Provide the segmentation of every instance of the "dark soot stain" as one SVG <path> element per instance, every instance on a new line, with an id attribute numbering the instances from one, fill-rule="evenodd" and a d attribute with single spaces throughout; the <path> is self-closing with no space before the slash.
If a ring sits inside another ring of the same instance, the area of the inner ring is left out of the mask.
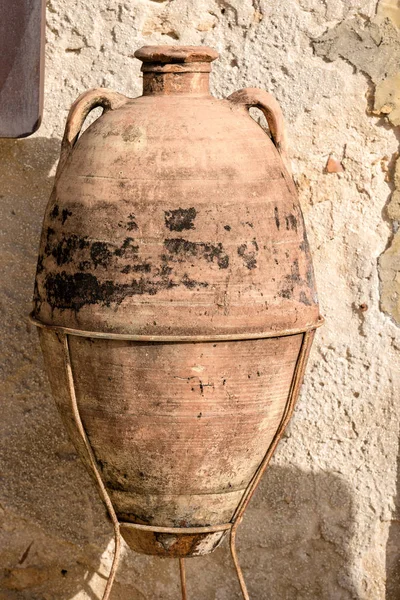
<path id="1" fill-rule="evenodd" d="M 108 244 L 104 242 L 94 242 L 91 246 L 90 255 L 93 262 L 95 268 L 100 265 L 100 266 L 107 267 L 110 261 L 112 254 L 108 248 Z"/>
<path id="2" fill-rule="evenodd" d="M 59 242 L 52 245 L 50 239 L 55 232 L 49 228 L 48 230 L 47 243 L 45 249 L 45 253 L 54 257 L 59 267 L 72 261 L 74 253 L 78 250 L 82 250 L 90 246 L 86 237 L 81 237 L 74 234 L 68 237 L 62 238 Z"/>
<path id="3" fill-rule="evenodd" d="M 171 231 L 177 231 L 190 230 L 195 228 L 193 221 L 196 217 L 197 213 L 196 208 L 192 207 L 191 208 L 185 209 L 180 208 L 173 210 L 165 211 L 165 223 L 167 228 Z"/>
<path id="4" fill-rule="evenodd" d="M 142 277 L 138 280 L 133 280 L 126 284 L 118 284 L 109 280 L 101 282 L 93 275 L 88 273 L 78 273 L 71 275 L 64 271 L 56 274 L 49 274 L 45 280 L 45 286 L 48 301 L 51 306 L 62 310 L 71 309 L 78 312 L 84 305 L 97 304 L 109 306 L 112 303 L 120 303 L 127 297 L 146 294 L 154 295 L 162 289 L 169 289 L 178 285 L 170 280 L 152 281 Z"/>
<path id="5" fill-rule="evenodd" d="M 61 220 L 63 225 L 68 218 L 68 217 L 72 215 L 72 211 L 71 211 L 67 209 L 63 209 L 62 211 L 62 215 Z"/>
<path id="6" fill-rule="evenodd" d="M 170 259 L 174 260 L 174 256 L 178 261 L 182 262 L 190 257 L 203 258 L 208 262 L 212 262 L 216 261 L 220 269 L 226 269 L 229 265 L 229 258 L 225 252 L 221 242 L 215 245 L 207 243 L 197 242 L 193 242 L 180 238 L 175 239 L 167 239 L 163 242 L 166 249 L 171 255 Z"/>
<path id="7" fill-rule="evenodd" d="M 255 269 L 257 266 L 257 259 L 258 245 L 255 239 L 249 244 L 245 243 L 239 246 L 237 250 L 239 256 L 242 258 L 245 265 L 249 270 Z"/>

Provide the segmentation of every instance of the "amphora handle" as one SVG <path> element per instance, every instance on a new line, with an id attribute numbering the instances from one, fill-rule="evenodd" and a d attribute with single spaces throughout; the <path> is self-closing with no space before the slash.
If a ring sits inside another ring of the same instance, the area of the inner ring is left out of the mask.
<path id="1" fill-rule="evenodd" d="M 275 98 L 269 93 L 263 90 L 256 88 L 244 88 L 233 93 L 227 99 L 235 104 L 243 105 L 248 109 L 253 108 L 257 108 L 261 110 L 266 118 L 269 128 L 272 140 L 280 155 L 287 170 L 291 175 L 291 169 L 287 151 L 287 142 L 283 116 L 280 106 Z"/>
<path id="2" fill-rule="evenodd" d="M 102 107 L 104 111 L 115 110 L 127 102 L 130 99 L 121 94 L 105 88 L 97 88 L 85 92 L 78 97 L 71 107 L 67 118 L 65 130 L 61 146 L 60 158 L 57 170 L 56 179 L 63 169 L 67 159 L 78 139 L 84 122 L 89 113 L 95 108 Z"/>

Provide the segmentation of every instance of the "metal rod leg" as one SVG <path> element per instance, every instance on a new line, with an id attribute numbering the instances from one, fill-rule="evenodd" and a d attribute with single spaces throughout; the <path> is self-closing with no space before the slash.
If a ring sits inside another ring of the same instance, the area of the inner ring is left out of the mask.
<path id="1" fill-rule="evenodd" d="M 249 595 L 241 568 L 238 559 L 236 548 L 236 529 L 234 525 L 231 530 L 230 537 L 230 549 L 232 557 L 237 574 L 238 579 L 241 589 L 244 600 L 251 600 Z"/>
<path id="2" fill-rule="evenodd" d="M 95 456 L 82 422 L 78 405 L 75 388 L 68 340 L 68 336 L 64 335 L 64 349 L 66 372 L 71 403 L 72 412 L 76 426 L 86 450 L 89 463 L 92 469 L 97 482 L 101 497 L 107 508 L 114 528 L 115 547 L 114 548 L 114 556 L 107 582 L 102 598 L 102 600 L 108 600 L 111 592 L 118 567 L 121 549 L 121 541 L 119 523 L 111 501 L 98 469 Z"/>
<path id="3" fill-rule="evenodd" d="M 183 558 L 179 558 L 180 575 L 181 581 L 182 600 L 187 600 L 187 595 L 186 578 L 185 559 Z"/>
<path id="4" fill-rule="evenodd" d="M 295 370 L 289 395 L 279 427 L 263 460 L 248 487 L 232 519 L 233 523 L 230 535 L 230 547 L 232 558 L 234 563 L 244 600 L 250 600 L 250 599 L 239 562 L 236 550 L 236 530 L 242 519 L 244 513 L 254 493 L 257 488 L 275 450 L 292 415 L 299 391 L 314 333 L 311 329 L 303 334 L 303 340 Z"/>

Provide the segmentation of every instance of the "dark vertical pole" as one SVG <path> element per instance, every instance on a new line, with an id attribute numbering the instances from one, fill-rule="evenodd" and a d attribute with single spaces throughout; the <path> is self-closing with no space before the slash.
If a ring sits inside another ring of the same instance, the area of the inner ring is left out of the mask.
<path id="1" fill-rule="evenodd" d="M 0 0 L 0 137 L 16 138 L 28 136 L 38 129 L 42 118 L 43 102 L 45 26 L 45 0 Z"/>

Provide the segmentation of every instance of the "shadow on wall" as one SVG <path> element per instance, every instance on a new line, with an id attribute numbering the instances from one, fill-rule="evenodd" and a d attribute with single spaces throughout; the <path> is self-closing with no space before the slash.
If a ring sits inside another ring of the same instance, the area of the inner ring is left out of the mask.
<path id="1" fill-rule="evenodd" d="M 389 530 L 389 535 L 386 548 L 386 569 L 387 575 L 386 582 L 386 600 L 399 600 L 400 580 L 400 494 L 400 451 L 397 458 L 397 489 L 395 505 L 395 509 L 392 518 Z"/>
<path id="2" fill-rule="evenodd" d="M 52 184 L 51 173 L 59 153 L 59 139 L 32 138 L 16 141 L 0 140 L 0 186 L 3 236 L 0 262 L 3 275 L 1 294 L 2 318 L 0 323 L 3 388 L 0 461 L 3 483 L 0 488 L 0 501 L 3 508 L 0 536 L 0 600 L 96 600 L 100 598 L 107 569 L 100 565 L 102 553 L 113 548 L 111 528 L 92 482 L 68 440 L 50 395 L 35 330 L 27 322 L 31 301 L 42 218 Z M 348 486 L 334 473 L 311 474 L 295 467 L 274 465 L 269 468 L 239 531 L 238 549 L 251 597 L 260 600 L 271 598 L 282 600 L 350 600 L 358 597 L 351 578 L 352 557 L 349 548 L 352 536 L 353 518 L 352 498 Z M 113 600 L 175 599 L 180 597 L 177 562 L 136 555 L 126 549 L 112 596 Z M 241 596 L 226 543 L 211 556 L 187 560 L 189 597 L 219 600 L 240 600 Z"/>
<path id="3" fill-rule="evenodd" d="M 35 328 L 29 325 L 27 318 L 30 311 L 39 240 L 43 216 L 53 182 L 52 172 L 59 155 L 60 140 L 37 138 L 18 140 L 0 140 L 0 199 L 1 221 L 0 254 L 1 285 L 0 294 L 1 317 L 0 322 L 1 407 L 0 434 L 0 596 L 1 600 L 73 598 L 73 594 L 88 586 L 85 582 L 99 565 L 99 548 L 106 549 L 110 536 L 110 530 L 95 491 L 66 436 L 48 389 Z M 84 598 L 97 598 L 88 594 Z M 70 591 L 66 597 L 63 590 Z"/>
<path id="4" fill-rule="evenodd" d="M 335 474 L 323 472 L 315 474 L 290 466 L 270 465 L 239 529 L 238 542 L 239 557 L 252 600 L 353 600 L 360 597 L 351 576 L 352 560 L 350 549 L 354 520 L 352 499 L 348 486 Z M 179 578 L 177 562 L 167 559 L 149 559 L 128 551 L 121 566 L 111 600 L 163 599 L 174 600 L 180 597 L 178 584 Z M 209 556 L 187 559 L 187 575 L 188 597 L 200 600 L 242 600 L 226 541 L 221 547 Z M 159 576 L 165 581 L 168 573 L 170 584 L 168 588 L 160 589 Z"/>
<path id="5" fill-rule="evenodd" d="M 328 472 L 310 473 L 288 465 L 284 467 L 271 465 L 250 507 L 248 515 L 244 520 L 239 538 L 239 547 L 252 598 L 275 598 L 281 600 L 309 600 L 313 599 L 340 600 L 358 598 L 357 591 L 351 577 L 352 561 L 350 550 L 354 519 L 352 497 L 348 486 L 338 475 Z"/>

